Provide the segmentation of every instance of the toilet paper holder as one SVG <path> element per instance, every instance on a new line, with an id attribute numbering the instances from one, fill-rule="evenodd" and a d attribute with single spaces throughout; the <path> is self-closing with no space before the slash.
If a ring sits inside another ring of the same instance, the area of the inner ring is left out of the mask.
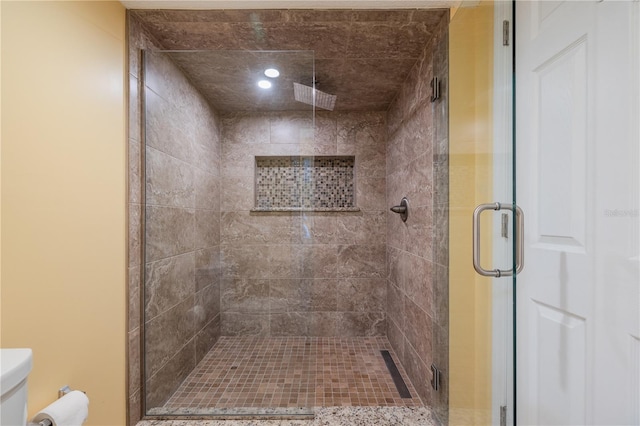
<path id="1" fill-rule="evenodd" d="M 62 398 L 63 397 L 74 390 L 69 387 L 69 385 L 65 385 L 58 390 L 58 399 Z M 53 426 L 53 424 L 49 419 L 45 419 L 37 423 L 29 423 L 29 425 L 38 426 Z M 86 392 L 82 391 L 82 392 L 86 394 Z"/>
<path id="2" fill-rule="evenodd" d="M 70 385 L 66 385 L 64 386 L 58 390 L 58 399 L 62 398 L 64 396 L 72 391 L 72 389 L 68 386 Z"/>

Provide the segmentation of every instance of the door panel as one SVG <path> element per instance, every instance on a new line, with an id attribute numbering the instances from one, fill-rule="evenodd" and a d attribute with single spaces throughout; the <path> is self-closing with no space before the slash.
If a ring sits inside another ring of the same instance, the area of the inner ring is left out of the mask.
<path id="1" fill-rule="evenodd" d="M 585 413 L 586 402 L 584 372 L 586 368 L 586 328 L 585 319 L 568 313 L 566 309 L 559 309 L 534 301 L 532 307 L 535 317 L 530 329 L 532 334 L 530 338 L 535 348 L 535 360 L 539 362 L 531 366 L 534 370 L 533 375 L 537 377 L 536 384 L 537 409 L 539 418 L 544 419 L 542 424 L 556 424 L 561 425 L 586 424 Z"/>
<path id="2" fill-rule="evenodd" d="M 638 96 L 638 2 L 582 1 L 578 2 L 518 2 L 516 6 L 517 39 L 516 52 L 516 104 L 517 196 L 526 218 L 525 247 L 527 264 L 517 283 L 518 338 L 517 355 L 517 392 L 518 424 L 571 425 L 638 424 L 639 363 L 637 339 L 640 323 L 638 243 L 640 218 L 638 212 Z"/>
<path id="3" fill-rule="evenodd" d="M 587 117 L 586 104 L 587 90 L 586 83 L 587 71 L 586 67 L 587 45 L 585 38 L 581 38 L 551 58 L 534 70 L 535 98 L 538 105 L 537 120 L 532 126 L 537 133 L 539 152 L 535 159 L 535 169 L 545 171 L 537 175 L 538 198 L 537 212 L 538 222 L 536 229 L 538 244 L 550 244 L 550 249 L 563 250 L 570 246 L 584 252 L 585 246 L 586 152 Z"/>

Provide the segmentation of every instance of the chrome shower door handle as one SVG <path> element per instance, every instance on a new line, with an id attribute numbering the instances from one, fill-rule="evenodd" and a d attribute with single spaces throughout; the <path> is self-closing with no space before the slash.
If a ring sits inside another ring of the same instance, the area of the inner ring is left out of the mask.
<path id="1" fill-rule="evenodd" d="M 501 204 L 497 203 L 480 204 L 474 211 L 473 216 L 473 265 L 477 273 L 483 276 L 494 277 L 502 277 L 514 275 L 514 269 L 504 270 L 497 269 L 489 270 L 483 268 L 480 263 L 480 216 L 483 211 L 488 210 L 492 210 L 496 211 L 503 210 L 515 210 L 516 222 L 517 225 L 515 238 L 516 242 L 516 257 L 515 274 L 518 274 L 523 269 L 524 263 L 524 216 L 522 210 L 517 205 L 507 204 Z"/>
<path id="2" fill-rule="evenodd" d="M 515 209 L 517 225 L 516 243 L 517 247 L 516 250 L 516 254 L 515 275 L 519 274 L 522 270 L 524 266 L 524 214 L 522 210 L 518 205 L 514 205 Z"/>

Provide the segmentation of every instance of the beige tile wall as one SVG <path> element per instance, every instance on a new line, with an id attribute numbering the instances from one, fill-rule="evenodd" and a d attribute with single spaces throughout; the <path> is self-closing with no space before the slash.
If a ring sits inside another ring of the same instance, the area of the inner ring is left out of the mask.
<path id="1" fill-rule="evenodd" d="M 384 335 L 386 327 L 384 304 L 386 299 L 385 276 L 385 141 L 386 128 L 385 113 L 340 113 L 318 112 L 314 124 L 310 111 L 261 114 L 230 114 L 223 117 L 221 228 L 222 283 L 221 302 L 223 335 L 302 336 L 365 336 Z M 361 208 L 361 212 L 297 212 L 277 213 L 249 212 L 254 206 L 254 157 L 268 155 L 356 155 L 356 204 Z"/>
<path id="2" fill-rule="evenodd" d="M 435 133 L 434 158 L 434 221 L 435 225 L 434 258 L 435 271 L 433 285 L 434 299 L 433 357 L 435 365 L 442 371 L 441 389 L 434 394 L 432 406 L 443 424 L 448 424 L 449 393 L 449 258 L 449 164 L 448 82 L 449 67 L 448 52 L 448 15 L 441 22 L 434 42 L 435 46 L 434 55 L 434 74 L 440 78 L 442 98 L 435 103 L 434 120 Z"/>
<path id="3" fill-rule="evenodd" d="M 219 273 L 220 225 L 220 122 L 215 112 L 166 55 L 147 52 L 145 63 L 146 143 L 146 188 L 145 296 L 145 344 L 147 392 L 147 408 L 162 404 L 215 343 L 220 334 L 220 284 Z"/>
<path id="4" fill-rule="evenodd" d="M 130 21 L 132 54 L 130 79 L 132 104 L 130 156 L 132 172 L 130 176 L 131 199 L 132 255 L 130 262 L 130 376 L 131 422 L 140 413 L 140 349 L 144 346 L 147 409 L 161 405 L 216 342 L 220 334 L 220 279 L 219 274 L 220 228 L 220 124 L 217 115 L 172 62 L 162 54 L 146 52 L 144 85 L 140 84 L 141 48 L 153 48 L 154 44 L 133 19 Z M 145 117 L 146 145 L 140 142 L 140 117 L 139 94 L 143 89 L 146 100 Z M 145 215 L 145 247 L 140 247 L 143 210 Z M 139 340 L 142 328 L 145 334 L 145 341 L 142 347 Z M 141 182 L 144 149 L 144 189 Z M 145 279 L 143 292 L 140 285 L 142 275 Z M 143 274 L 141 269 L 142 257 L 145 261 Z M 143 311 L 145 324 L 140 324 Z"/>
<path id="5" fill-rule="evenodd" d="M 399 204 L 404 195 L 409 199 L 410 212 L 407 222 L 402 222 L 398 214 L 387 212 L 387 335 L 424 403 L 434 407 L 443 420 L 446 416 L 448 356 L 448 280 L 447 276 L 448 254 L 448 171 L 447 152 L 448 148 L 447 89 L 447 45 L 445 20 L 415 65 L 388 113 L 387 175 L 387 201 L 388 205 Z M 443 371 L 442 390 L 435 392 L 430 386 L 432 362 Z M 442 98 L 432 103 L 430 81 L 436 75 L 442 82 Z"/>

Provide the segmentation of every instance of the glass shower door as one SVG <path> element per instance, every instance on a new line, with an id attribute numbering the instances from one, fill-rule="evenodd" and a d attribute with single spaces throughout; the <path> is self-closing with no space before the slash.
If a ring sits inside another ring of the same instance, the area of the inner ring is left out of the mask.
<path id="1" fill-rule="evenodd" d="M 311 296 L 302 289 L 291 289 L 289 284 L 300 275 L 302 227 L 300 210 L 281 208 L 292 200 L 262 200 L 260 189 L 267 193 L 281 180 L 296 178 L 287 174 L 314 137 L 314 107 L 294 100 L 294 83 L 313 84 L 314 54 L 310 51 L 219 51 L 146 51 L 144 55 L 144 216 L 143 345 L 144 414 L 151 416 L 222 416 L 226 417 L 275 415 L 308 416 L 311 402 L 304 400 L 290 402 L 286 386 L 272 385 L 282 377 L 271 363 L 276 351 L 263 337 L 269 333 L 292 334 L 301 328 L 300 314 L 292 313 L 294 302 L 306 307 Z M 300 353 L 304 358 L 306 346 L 286 346 L 290 358 Z M 270 173 L 261 180 L 253 178 L 265 162 Z M 273 310 L 279 315 L 277 325 L 270 317 Z"/>
<path id="2" fill-rule="evenodd" d="M 450 310 L 450 371 L 449 424 L 463 425 L 482 424 L 508 424 L 513 422 L 514 333 L 512 304 L 516 265 L 515 249 L 521 215 L 516 213 L 513 175 L 512 100 L 512 60 L 513 56 L 511 2 L 487 2 L 463 2 L 459 8 L 452 11 L 449 36 L 450 72 L 450 151 L 449 162 L 450 190 L 450 227 L 449 294 Z"/>

